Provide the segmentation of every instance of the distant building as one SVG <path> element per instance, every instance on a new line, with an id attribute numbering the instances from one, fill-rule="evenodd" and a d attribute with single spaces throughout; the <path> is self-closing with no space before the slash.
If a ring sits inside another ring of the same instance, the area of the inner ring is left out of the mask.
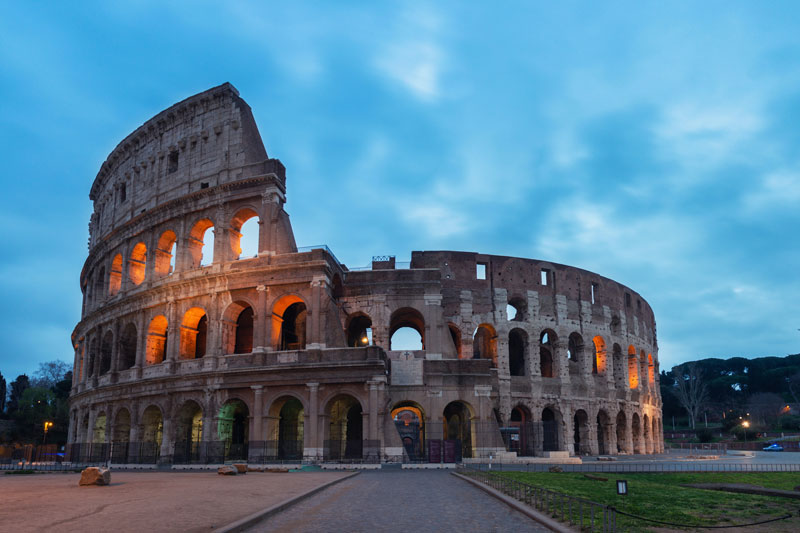
<path id="1" fill-rule="evenodd" d="M 103 163 L 90 191 L 94 209 L 89 228 L 89 254 L 80 277 L 83 300 L 82 318 L 72 334 L 75 355 L 69 438 L 74 453 L 109 456 L 116 462 L 209 462 L 248 457 L 252 460 L 457 460 L 495 455 L 542 456 L 556 450 L 576 454 L 654 453 L 662 450 L 656 326 L 652 310 L 639 294 L 612 280 L 584 270 L 545 261 L 450 251 L 412 252 L 410 265 L 396 264 L 394 256 L 375 257 L 370 268 L 347 269 L 326 246 L 297 248 L 285 206 L 286 184 L 284 164 L 268 157 L 249 107 L 230 83 L 186 99 L 153 117 L 123 140 Z M 241 257 L 242 225 L 257 219 L 258 248 L 256 257 Z M 419 338 L 419 349 L 392 349 L 399 329 Z"/>

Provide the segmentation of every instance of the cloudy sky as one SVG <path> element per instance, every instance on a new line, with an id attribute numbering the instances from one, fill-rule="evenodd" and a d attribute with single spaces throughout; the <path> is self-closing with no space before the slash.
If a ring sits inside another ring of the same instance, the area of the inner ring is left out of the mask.
<path id="1" fill-rule="evenodd" d="M 79 273 L 87 252 L 88 191 L 101 163 L 118 142 L 148 118 L 181 99 L 229 80 L 253 108 L 267 151 L 287 165 L 288 209 L 299 245 L 328 244 L 347 266 L 368 265 L 372 255 L 393 254 L 408 262 L 411 250 L 451 249 L 546 259 L 592 270 L 635 288 L 652 304 L 657 320 L 662 368 L 700 357 L 785 355 L 800 352 L 800 11 L 796 2 L 491 2 L 386 2 L 382 3 L 218 2 L 4 2 L 0 8 L 0 143 L 3 163 L 0 202 L 0 370 L 8 380 L 56 357 L 71 362 L 70 334 L 80 315 Z"/>

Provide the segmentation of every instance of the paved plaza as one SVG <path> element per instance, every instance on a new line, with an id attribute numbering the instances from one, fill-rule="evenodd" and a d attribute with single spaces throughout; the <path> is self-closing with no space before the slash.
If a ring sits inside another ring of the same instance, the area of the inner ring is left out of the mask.
<path id="1" fill-rule="evenodd" d="M 337 531 L 356 532 L 401 531 L 418 533 L 437 532 L 550 531 L 535 521 L 503 504 L 479 489 L 445 471 L 384 469 L 376 472 L 368 471 L 337 484 L 258 524 L 249 530 L 255 532 L 328 532 Z"/>

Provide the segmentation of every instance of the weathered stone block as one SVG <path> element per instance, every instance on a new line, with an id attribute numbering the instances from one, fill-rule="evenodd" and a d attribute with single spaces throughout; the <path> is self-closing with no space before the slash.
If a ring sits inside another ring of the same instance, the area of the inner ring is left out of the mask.
<path id="1" fill-rule="evenodd" d="M 80 480 L 79 481 L 79 486 L 84 486 L 97 485 L 102 486 L 110 484 L 110 471 L 108 468 L 96 467 L 88 467 L 82 471 Z"/>

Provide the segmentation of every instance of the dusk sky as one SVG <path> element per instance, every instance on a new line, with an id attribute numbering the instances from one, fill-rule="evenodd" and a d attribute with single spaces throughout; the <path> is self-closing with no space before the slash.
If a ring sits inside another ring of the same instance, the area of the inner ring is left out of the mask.
<path id="1" fill-rule="evenodd" d="M 327 244 L 348 267 L 367 265 L 373 255 L 392 254 L 407 262 L 412 250 L 452 249 L 542 259 L 585 268 L 632 287 L 650 303 L 657 319 L 660 368 L 703 357 L 786 355 L 800 351 L 800 6 L 795 2 L 382 2 L 78 2 L 3 2 L 0 6 L 0 143 L 3 159 L 0 231 L 0 371 L 8 381 L 53 359 L 74 360 L 69 337 L 81 314 L 79 275 L 87 253 L 90 186 L 109 152 L 144 121 L 182 99 L 228 80 L 251 106 L 270 157 L 279 158 L 287 168 L 288 205 L 298 246 Z"/>

